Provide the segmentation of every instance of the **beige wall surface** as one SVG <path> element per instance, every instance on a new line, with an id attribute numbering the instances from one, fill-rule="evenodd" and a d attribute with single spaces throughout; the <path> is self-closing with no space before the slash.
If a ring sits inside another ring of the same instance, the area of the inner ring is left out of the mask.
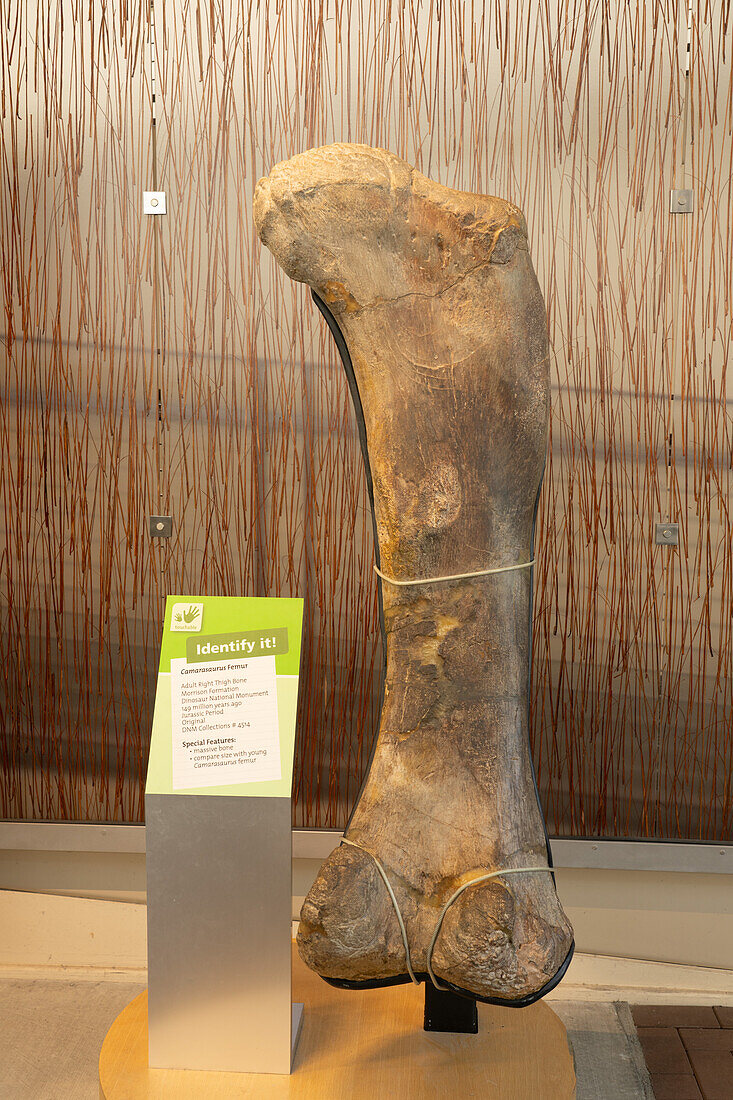
<path id="1" fill-rule="evenodd" d="M 43 965 L 44 935 L 49 934 L 53 945 L 49 958 L 70 960 L 67 965 L 145 965 L 144 940 L 138 939 L 144 925 L 145 855 L 122 853 L 38 853 L 1 851 L 0 856 L 0 885 L 8 920 L 0 923 L 5 931 L 0 962 L 5 965 Z M 731 875 L 609 870 L 561 869 L 557 871 L 558 892 L 575 930 L 577 952 L 729 970 L 733 971 L 733 890 Z M 54 912 L 59 910 L 51 895 L 83 900 L 81 923 L 72 934 L 73 949 L 67 957 L 62 930 L 41 932 L 45 922 L 39 916 L 28 924 L 23 904 L 35 913 L 38 907 L 29 898 L 45 893 Z M 130 910 L 129 903 L 140 913 L 129 918 L 138 940 L 114 945 L 114 937 L 94 942 L 89 934 L 106 913 L 113 915 L 112 931 Z M 319 868 L 321 860 L 297 859 L 293 861 L 293 918 L 297 918 L 300 905 Z M 121 964 L 112 961 L 121 956 L 138 960 Z M 118 909 L 105 907 L 101 902 L 122 904 Z M 87 963 L 82 962 L 86 949 L 90 952 Z"/>

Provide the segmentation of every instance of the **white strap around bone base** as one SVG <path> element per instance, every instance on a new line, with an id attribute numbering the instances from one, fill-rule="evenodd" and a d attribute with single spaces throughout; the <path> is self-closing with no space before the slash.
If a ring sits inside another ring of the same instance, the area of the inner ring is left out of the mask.
<path id="1" fill-rule="evenodd" d="M 441 910 L 426 956 L 426 965 L 428 974 L 434 987 L 441 991 L 450 991 L 450 987 L 439 982 L 432 969 L 432 957 L 443 922 L 449 908 L 466 889 L 479 883 L 505 875 L 543 871 L 550 873 L 553 869 L 546 865 L 533 867 L 509 868 L 495 871 L 478 876 L 462 884 L 450 897 Z M 397 918 L 403 940 L 407 969 L 413 984 L 420 984 L 413 969 L 405 924 L 395 895 L 384 868 L 376 856 L 355 842 L 343 836 L 342 843 L 352 846 L 370 856 L 374 862 L 385 884 Z"/>
<path id="2" fill-rule="evenodd" d="M 381 579 L 395 586 L 409 586 L 422 585 L 456 580 L 467 579 L 532 567 L 536 561 L 533 557 L 530 561 L 511 565 L 452 575 L 439 576 L 421 579 L 401 580 L 389 577 L 385 574 L 374 564 L 374 570 Z"/>

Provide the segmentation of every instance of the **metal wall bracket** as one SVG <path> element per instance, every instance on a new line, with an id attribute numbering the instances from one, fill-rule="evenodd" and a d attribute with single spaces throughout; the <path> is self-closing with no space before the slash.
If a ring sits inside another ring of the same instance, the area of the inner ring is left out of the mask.
<path id="1" fill-rule="evenodd" d="M 163 191 L 143 191 L 143 213 L 153 215 L 166 214 L 166 193 Z"/>
<path id="2" fill-rule="evenodd" d="M 149 516 L 149 532 L 151 538 L 171 538 L 173 531 L 173 522 L 171 516 Z"/>
<path id="3" fill-rule="evenodd" d="M 670 213 L 691 213 L 694 209 L 694 198 L 692 189 L 674 189 L 670 191 Z"/>
<path id="4" fill-rule="evenodd" d="M 655 537 L 654 539 L 655 545 L 673 545 L 675 546 L 679 544 L 679 525 L 676 523 L 655 523 Z"/>

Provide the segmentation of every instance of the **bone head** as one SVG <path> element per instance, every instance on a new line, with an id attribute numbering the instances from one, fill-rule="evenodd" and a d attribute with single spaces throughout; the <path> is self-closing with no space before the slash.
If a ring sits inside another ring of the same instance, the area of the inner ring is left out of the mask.
<path id="1" fill-rule="evenodd" d="M 429 180 L 399 158 L 384 150 L 358 145 L 335 144 L 308 151 L 276 166 L 255 188 L 254 215 L 258 234 L 290 278 L 311 285 L 336 312 L 358 310 L 376 302 L 414 293 L 434 293 L 464 275 L 468 268 L 489 262 L 507 263 L 517 247 L 526 248 L 526 227 L 520 211 L 505 200 L 455 191 Z M 416 234 L 416 224 L 425 228 Z"/>

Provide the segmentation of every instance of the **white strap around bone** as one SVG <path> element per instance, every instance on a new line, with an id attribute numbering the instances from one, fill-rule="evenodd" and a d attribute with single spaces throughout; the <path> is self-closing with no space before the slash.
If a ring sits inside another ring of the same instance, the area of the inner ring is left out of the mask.
<path id="1" fill-rule="evenodd" d="M 473 885 L 505 875 L 543 871 L 550 873 L 553 869 L 546 865 L 533 867 L 508 868 L 487 873 L 476 877 L 462 884 L 450 897 L 441 910 L 426 956 L 426 965 L 428 974 L 435 988 L 442 991 L 449 991 L 449 987 L 439 982 L 432 969 L 432 957 L 444 919 L 450 907 L 464 891 Z M 376 856 L 355 842 L 343 836 L 342 842 L 364 852 L 372 858 L 385 884 L 397 917 L 404 946 L 407 969 L 413 984 L 419 984 L 413 969 L 405 924 L 395 895 L 384 868 Z"/>
<path id="2" fill-rule="evenodd" d="M 368 854 L 374 862 L 385 884 L 397 917 L 405 951 L 407 969 L 413 984 L 420 984 L 412 968 L 409 946 L 406 930 L 400 909 L 395 895 L 386 873 L 381 863 L 375 855 L 353 841 L 343 836 L 342 842 Z"/>
<path id="3" fill-rule="evenodd" d="M 395 586 L 411 586 L 465 579 L 529 568 L 535 564 L 534 558 L 529 561 L 511 565 L 458 574 L 432 577 L 421 579 L 401 580 L 390 577 L 385 574 L 374 564 L 374 570 L 381 579 Z"/>
<path id="4" fill-rule="evenodd" d="M 468 888 L 479 883 L 509 874 L 516 874 L 528 872 L 551 871 L 550 866 L 539 866 L 535 867 L 509 868 L 484 874 L 468 881 L 459 887 L 451 896 L 445 904 L 441 912 L 427 952 L 426 963 L 428 973 L 433 984 L 437 989 L 445 991 L 450 988 L 438 982 L 432 968 L 432 956 L 443 922 L 449 908 L 458 897 Z"/>

